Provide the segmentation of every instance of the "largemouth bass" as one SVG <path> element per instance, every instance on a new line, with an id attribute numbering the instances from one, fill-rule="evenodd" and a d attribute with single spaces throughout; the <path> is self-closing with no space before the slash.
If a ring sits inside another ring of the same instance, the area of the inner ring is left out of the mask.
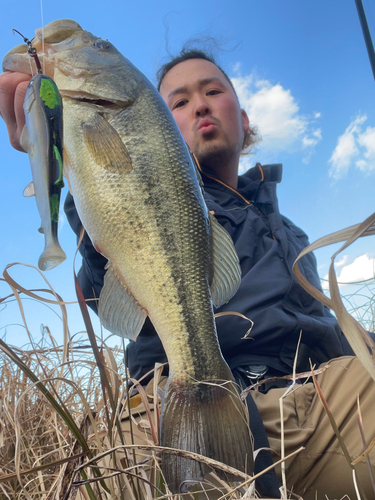
<path id="1" fill-rule="evenodd" d="M 164 394 L 162 409 L 161 445 L 200 453 L 251 474 L 253 464 L 251 439 L 247 411 L 241 401 L 230 370 L 222 356 L 218 342 L 213 310 L 231 298 L 237 290 L 240 279 L 239 262 L 230 237 L 207 210 L 195 164 L 168 108 L 155 88 L 137 68 L 117 51 L 112 44 L 85 31 L 75 21 L 61 20 L 44 27 L 44 53 L 42 53 L 42 31 L 38 29 L 32 42 L 49 75 L 57 84 L 64 104 L 64 166 L 80 218 L 96 249 L 109 260 L 100 299 L 99 314 L 104 326 L 113 332 L 131 339 L 136 339 L 148 314 L 161 340 L 169 360 L 169 378 Z M 165 453 L 162 460 L 162 469 L 169 488 L 174 493 L 187 491 L 211 470 L 208 466 L 195 461 Z M 4 69 L 29 72 L 29 60 L 24 47 L 18 46 L 6 55 L 3 62 Z"/>
<path id="2" fill-rule="evenodd" d="M 62 102 L 57 87 L 51 78 L 45 75 L 38 74 L 30 80 L 25 96 L 24 107 L 26 122 L 21 138 L 21 146 L 28 152 L 33 181 L 24 189 L 24 197 L 35 196 L 39 213 L 41 217 L 41 227 L 39 231 L 43 233 L 45 238 L 45 248 L 38 261 L 39 268 L 44 271 L 55 267 L 65 260 L 66 256 L 58 241 L 58 230 L 59 210 L 61 189 L 64 185 L 63 177 Z"/>

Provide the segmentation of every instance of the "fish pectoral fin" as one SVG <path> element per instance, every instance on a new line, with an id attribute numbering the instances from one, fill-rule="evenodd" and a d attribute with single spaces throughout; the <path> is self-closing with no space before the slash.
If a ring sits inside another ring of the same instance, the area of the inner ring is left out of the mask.
<path id="1" fill-rule="evenodd" d="M 104 285 L 99 298 L 99 317 L 104 327 L 113 333 L 135 341 L 147 317 L 147 313 L 141 306 L 134 297 L 124 286 L 120 281 L 110 264 L 104 278 Z"/>
<path id="2" fill-rule="evenodd" d="M 247 410 L 241 401 L 234 381 L 221 380 L 184 385 L 173 380 L 168 381 L 164 391 L 160 441 L 162 446 L 201 454 L 248 474 L 252 474 L 253 466 L 253 447 L 251 431 L 249 427 Z M 205 475 L 212 471 L 211 467 L 204 463 L 181 456 L 162 453 L 162 469 L 167 485 L 173 494 L 185 493 L 204 480 Z M 239 477 L 224 474 L 221 470 L 215 468 L 215 473 L 228 481 L 238 481 Z"/>
<path id="3" fill-rule="evenodd" d="M 212 245 L 213 263 L 214 271 L 211 286 L 211 293 L 213 304 L 217 308 L 224 304 L 235 294 L 239 287 L 241 279 L 241 270 L 238 257 L 232 240 L 230 236 L 227 232 L 217 221 L 213 214 L 209 213 L 212 230 Z"/>
<path id="4" fill-rule="evenodd" d="M 127 149 L 121 138 L 115 129 L 108 122 L 105 118 L 98 113 L 96 113 L 93 119 L 89 122 L 83 123 L 83 134 L 86 145 L 96 164 L 112 173 L 122 174 L 131 172 L 132 168 L 132 162 Z"/>
<path id="5" fill-rule="evenodd" d="M 44 229 L 42 225 L 41 225 L 38 230 L 39 233 L 44 234 Z"/>
<path id="6" fill-rule="evenodd" d="M 26 197 L 30 197 L 35 196 L 35 186 L 33 181 L 31 181 L 25 188 L 23 192 L 23 196 Z"/>

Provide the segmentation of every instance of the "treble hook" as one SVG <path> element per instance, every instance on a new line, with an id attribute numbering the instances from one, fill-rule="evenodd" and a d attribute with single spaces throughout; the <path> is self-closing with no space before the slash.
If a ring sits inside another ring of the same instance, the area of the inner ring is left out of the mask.
<path id="1" fill-rule="evenodd" d="M 32 57 L 34 58 L 37 69 L 39 74 L 43 74 L 43 72 L 41 64 L 39 58 L 37 54 L 37 50 L 32 45 L 31 41 L 22 35 L 18 30 L 14 29 L 12 29 L 12 33 L 16 32 L 17 33 L 21 36 L 28 47 L 28 54 Z"/>

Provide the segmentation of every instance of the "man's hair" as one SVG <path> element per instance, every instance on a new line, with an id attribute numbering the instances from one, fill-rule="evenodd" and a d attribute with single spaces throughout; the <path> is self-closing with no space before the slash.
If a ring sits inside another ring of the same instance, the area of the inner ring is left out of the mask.
<path id="1" fill-rule="evenodd" d="M 168 62 L 161 66 L 157 72 L 157 79 L 158 83 L 157 88 L 159 92 L 163 80 L 166 75 L 172 68 L 178 64 L 187 60 L 194 59 L 201 59 L 206 60 L 214 64 L 223 74 L 227 80 L 230 84 L 235 93 L 236 92 L 232 83 L 230 79 L 223 69 L 217 64 L 213 56 L 200 50 L 196 49 L 182 49 L 179 55 L 173 58 Z"/>
<path id="2" fill-rule="evenodd" d="M 237 94 L 232 82 L 226 73 L 217 63 L 213 56 L 201 50 L 195 49 L 185 49 L 183 48 L 178 56 L 174 57 L 168 62 L 162 65 L 156 73 L 157 81 L 157 88 L 159 92 L 164 78 L 169 71 L 178 64 L 191 59 L 202 59 L 210 62 L 216 66 L 223 74 L 231 86 L 238 100 Z M 256 127 L 250 127 L 248 131 L 245 134 L 242 149 L 242 156 L 250 153 L 253 145 L 260 140 Z"/>

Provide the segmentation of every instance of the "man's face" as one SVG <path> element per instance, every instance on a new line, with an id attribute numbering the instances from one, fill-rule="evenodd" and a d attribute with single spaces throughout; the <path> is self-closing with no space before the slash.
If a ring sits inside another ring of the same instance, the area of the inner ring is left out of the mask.
<path id="1" fill-rule="evenodd" d="M 161 95 L 169 107 L 186 142 L 202 164 L 215 168 L 217 163 L 225 165 L 228 161 L 237 161 L 241 152 L 245 133 L 249 128 L 249 121 L 245 111 L 241 110 L 236 96 L 229 82 L 217 66 L 210 62 L 202 59 L 191 59 L 175 65 L 164 77 L 160 90 Z"/>

